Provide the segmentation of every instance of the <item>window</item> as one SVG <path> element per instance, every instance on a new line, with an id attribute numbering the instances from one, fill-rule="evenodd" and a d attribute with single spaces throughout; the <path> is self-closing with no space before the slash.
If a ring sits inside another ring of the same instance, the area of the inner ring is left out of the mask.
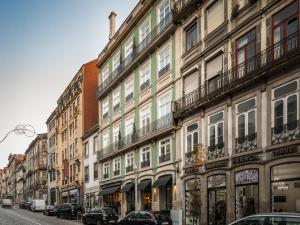
<path id="1" fill-rule="evenodd" d="M 209 149 L 208 155 L 209 159 L 219 158 L 224 156 L 224 139 L 223 135 L 224 131 L 224 114 L 223 112 L 219 112 L 217 113 L 212 115 L 208 117 L 208 144 L 209 142 L 208 151 Z"/>
<path id="2" fill-rule="evenodd" d="M 132 38 L 125 44 L 124 51 L 124 56 L 125 60 L 129 55 L 130 57 L 130 55 L 133 51 L 134 41 L 133 43 L 133 38 Z"/>
<path id="3" fill-rule="evenodd" d="M 97 141 L 98 137 L 99 136 L 95 136 L 93 139 L 93 153 L 97 153 L 96 152 L 98 149 L 98 139 Z"/>
<path id="4" fill-rule="evenodd" d="M 114 128 L 113 131 L 113 140 L 114 144 L 117 149 L 119 148 L 119 143 L 120 145 L 119 141 L 121 140 L 121 135 L 120 131 L 119 126 L 118 126 Z"/>
<path id="5" fill-rule="evenodd" d="M 167 115 L 171 112 L 171 103 L 169 95 L 168 95 L 161 97 L 159 100 L 159 117 L 162 118 Z"/>
<path id="6" fill-rule="evenodd" d="M 142 46 L 143 45 L 144 47 L 144 45 L 146 46 L 148 40 L 146 39 L 148 35 L 150 32 L 150 23 L 149 21 L 151 20 L 147 19 L 147 21 L 143 23 L 141 27 L 139 33 L 140 31 L 140 42 L 143 42 Z"/>
<path id="7" fill-rule="evenodd" d="M 104 177 L 102 178 L 107 179 L 109 176 L 109 163 L 107 162 L 105 163 L 104 163 L 103 167 L 103 171 Z"/>
<path id="8" fill-rule="evenodd" d="M 113 111 L 116 112 L 120 109 L 120 90 L 116 90 L 118 91 L 114 92 L 113 97 Z"/>
<path id="9" fill-rule="evenodd" d="M 147 147 L 143 147 L 141 151 L 141 168 L 147 167 L 150 166 L 150 148 L 148 145 Z"/>
<path id="10" fill-rule="evenodd" d="M 134 126 L 134 120 L 135 119 L 131 118 L 125 121 L 125 127 L 126 143 L 128 144 L 132 143 L 133 137 L 132 137 Z"/>
<path id="11" fill-rule="evenodd" d="M 195 22 L 185 30 L 185 37 L 186 39 L 185 50 L 188 51 L 195 46 L 198 42 L 198 30 L 197 28 L 198 24 L 199 23 Z"/>
<path id="12" fill-rule="evenodd" d="M 257 99 L 253 98 L 252 99 L 244 101 L 236 106 L 237 116 L 237 123 L 236 121 L 237 127 L 237 131 L 236 135 L 237 139 L 236 144 L 236 149 L 237 153 L 243 152 L 244 151 L 256 149 L 257 145 L 256 140 L 256 100 Z"/>
<path id="13" fill-rule="evenodd" d="M 146 89 L 150 84 L 150 63 L 148 63 L 144 65 L 140 70 L 140 91 L 142 91 Z"/>
<path id="14" fill-rule="evenodd" d="M 163 140 L 159 142 L 159 162 L 161 163 L 167 161 L 171 159 L 170 154 L 170 138 Z"/>
<path id="15" fill-rule="evenodd" d="M 224 5 L 223 0 L 216 0 L 218 1 L 214 1 L 207 9 L 206 14 L 206 22 L 207 34 L 214 30 L 221 25 L 224 21 Z"/>
<path id="16" fill-rule="evenodd" d="M 89 182 L 89 166 L 86 166 L 84 170 L 85 177 L 85 181 L 86 183 Z"/>
<path id="17" fill-rule="evenodd" d="M 223 70 L 223 54 L 219 54 L 212 59 L 207 62 L 206 64 L 206 68 L 208 87 L 207 93 L 209 94 L 217 90 L 222 87 L 222 83 L 220 78 Z"/>
<path id="18" fill-rule="evenodd" d="M 298 81 L 293 81 L 289 83 L 281 86 L 273 90 L 273 121 L 272 140 L 272 144 L 276 144 L 294 140 L 299 139 L 299 135 L 297 135 L 297 130 L 299 127 L 299 114 L 298 91 Z"/>
<path id="19" fill-rule="evenodd" d="M 94 180 L 97 180 L 98 178 L 98 163 L 94 163 Z"/>
<path id="20" fill-rule="evenodd" d="M 133 171 L 134 159 L 134 152 L 130 152 L 132 153 L 128 153 L 126 156 L 126 173 L 131 172 Z"/>
<path id="21" fill-rule="evenodd" d="M 102 71 L 102 81 L 105 81 L 107 78 L 108 80 L 109 72 L 108 66 L 105 66 Z"/>
<path id="22" fill-rule="evenodd" d="M 240 10 L 244 7 L 249 3 L 249 0 L 237 0 L 238 10 Z"/>
<path id="23" fill-rule="evenodd" d="M 186 95 L 192 92 L 193 92 L 199 88 L 199 77 L 200 79 L 199 73 L 197 70 L 196 72 L 184 78 L 184 95 Z M 186 103 L 193 102 L 193 99 L 190 99 L 188 96 L 186 99 Z M 191 95 L 191 97 L 193 96 L 195 95 Z"/>
<path id="24" fill-rule="evenodd" d="M 256 43 L 256 39 L 255 35 L 256 35 L 255 29 L 254 29 L 238 39 L 236 43 L 237 47 L 236 55 L 237 65 L 239 65 L 238 72 L 238 77 L 240 78 L 244 76 L 246 74 L 254 70 L 255 63 L 253 60 L 249 61 L 251 58 L 255 56 L 256 50 L 256 46 L 255 48 Z M 242 66 L 241 64 L 245 63 Z"/>
<path id="25" fill-rule="evenodd" d="M 129 102 L 132 98 L 133 100 L 133 95 L 134 83 L 133 78 L 129 79 L 126 83 L 125 88 L 126 102 Z"/>
<path id="26" fill-rule="evenodd" d="M 187 126 L 186 131 L 186 151 L 187 153 L 194 152 L 196 150 L 196 146 L 199 142 L 198 141 L 199 133 L 198 128 L 198 124 L 196 123 L 190 124 L 192 125 Z"/>
<path id="27" fill-rule="evenodd" d="M 108 118 L 109 104 L 108 100 L 104 101 L 103 102 L 102 106 L 102 110 L 103 120 L 104 120 Z"/>
<path id="28" fill-rule="evenodd" d="M 114 176 L 116 176 L 120 175 L 120 172 L 121 162 L 120 158 L 116 158 L 115 160 L 114 158 L 114 168 L 113 166 L 114 170 Z"/>
<path id="29" fill-rule="evenodd" d="M 120 52 L 119 52 L 115 54 L 112 60 L 112 70 L 115 71 L 120 65 L 121 55 L 120 57 Z"/>
<path id="30" fill-rule="evenodd" d="M 162 30 L 166 25 L 165 21 L 169 15 L 171 10 L 170 9 L 170 0 L 167 0 L 163 1 L 159 7 L 159 18 L 158 22 L 160 23 L 160 30 Z"/>
<path id="31" fill-rule="evenodd" d="M 85 156 L 87 157 L 89 154 L 89 143 L 87 142 L 85 143 L 84 144 L 84 148 Z"/>
<path id="32" fill-rule="evenodd" d="M 169 71 L 170 67 L 170 53 L 169 46 L 167 47 L 160 52 L 159 57 L 159 72 L 158 76 L 160 77 L 168 71 Z"/>
<path id="33" fill-rule="evenodd" d="M 142 135 L 144 135 L 150 132 L 150 108 L 145 108 L 147 109 L 142 110 L 140 114 L 141 121 L 140 124 L 142 131 Z"/>
<path id="34" fill-rule="evenodd" d="M 104 134 L 103 135 L 103 141 L 102 139 L 103 143 L 102 141 L 103 146 L 103 150 L 104 152 L 102 153 L 106 153 L 107 150 L 109 150 L 105 148 L 109 145 L 109 135 L 110 134 L 106 133 Z"/>

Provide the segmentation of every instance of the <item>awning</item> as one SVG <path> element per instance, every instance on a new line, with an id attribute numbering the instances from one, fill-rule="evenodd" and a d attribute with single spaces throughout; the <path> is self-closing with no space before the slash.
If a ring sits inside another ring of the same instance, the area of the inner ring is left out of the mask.
<path id="1" fill-rule="evenodd" d="M 151 180 L 149 179 L 145 180 L 142 180 L 138 185 L 138 190 L 141 191 L 145 190 L 147 187 L 151 186 Z"/>
<path id="2" fill-rule="evenodd" d="M 100 193 L 101 195 L 105 195 L 112 194 L 118 191 L 119 191 L 120 187 L 121 186 L 113 186 L 115 187 L 106 188 L 101 190 Z"/>
<path id="3" fill-rule="evenodd" d="M 162 176 L 157 179 L 154 183 L 153 186 L 156 187 L 166 186 L 168 183 L 169 185 L 172 179 L 172 176 L 170 175 L 165 175 L 167 176 Z"/>
<path id="4" fill-rule="evenodd" d="M 125 184 L 125 185 L 121 190 L 121 192 L 128 192 L 132 190 L 134 186 L 134 183 L 129 183 Z"/>

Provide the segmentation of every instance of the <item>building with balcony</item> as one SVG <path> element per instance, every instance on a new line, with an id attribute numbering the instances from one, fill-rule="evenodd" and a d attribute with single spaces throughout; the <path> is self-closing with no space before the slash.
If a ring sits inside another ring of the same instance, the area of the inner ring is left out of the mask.
<path id="1" fill-rule="evenodd" d="M 0 197 L 3 197 L 7 195 L 6 180 L 6 172 L 7 168 L 6 167 L 0 170 Z"/>
<path id="2" fill-rule="evenodd" d="M 23 193 L 24 193 L 25 176 L 25 159 L 19 162 L 16 168 L 16 203 L 20 204 L 23 200 L 24 202 L 24 197 Z"/>
<path id="3" fill-rule="evenodd" d="M 90 129 L 86 132 L 82 138 L 83 142 L 83 147 L 84 167 L 83 171 L 84 177 L 84 207 L 88 210 L 96 206 L 99 206 L 99 168 L 97 159 L 98 143 L 98 133 L 99 127 L 98 122 Z"/>
<path id="4" fill-rule="evenodd" d="M 247 215 L 262 212 L 300 212 L 299 201 L 300 164 L 299 103 L 300 60 L 299 1 L 295 0 L 237 0 L 227 1 L 221 0 L 207 1 L 177 0 L 173 8 L 174 21 L 180 26 L 181 39 L 178 45 L 182 47 L 180 55 L 180 74 L 181 84 L 178 88 L 182 96 L 174 102 L 174 118 L 181 127 L 179 137 L 182 154 L 181 169 L 181 178 L 183 183 L 184 197 L 183 202 L 183 224 L 195 224 L 224 225 Z M 199 197 L 200 201 L 199 217 L 191 205 Z"/>
<path id="5" fill-rule="evenodd" d="M 42 134 L 38 134 L 37 136 L 31 143 L 25 152 L 26 166 L 26 186 L 24 187 L 24 191 L 23 195 L 25 201 L 30 201 L 33 199 L 42 199 L 47 200 L 47 132 Z"/>
<path id="6" fill-rule="evenodd" d="M 56 176 L 55 159 L 55 155 L 57 143 L 57 136 L 56 129 L 57 123 L 56 114 L 56 110 L 54 110 L 49 117 L 46 122 L 48 131 L 47 133 L 48 151 L 47 162 L 48 178 L 48 182 L 47 186 L 48 190 L 48 194 L 47 198 L 49 205 L 53 205 L 57 203 L 56 196 Z"/>
<path id="7" fill-rule="evenodd" d="M 93 60 L 85 64 L 79 69 L 74 77 L 57 101 L 56 118 L 57 123 L 55 128 L 56 136 L 55 158 L 56 178 L 56 200 L 58 205 L 68 202 L 73 203 L 78 203 L 82 204 L 83 186 L 83 151 L 82 136 L 87 131 L 97 122 L 97 111 L 98 111 L 96 95 L 97 83 L 97 68 L 96 66 L 97 60 Z"/>
<path id="8" fill-rule="evenodd" d="M 176 141 L 175 132 L 177 128 L 174 122 L 171 103 L 176 100 L 176 94 L 180 79 L 180 55 L 177 51 L 180 35 L 176 30 L 171 9 L 173 3 L 169 0 L 153 0 L 149 1 L 140 1 L 115 33 L 116 12 L 110 15 L 110 38 L 108 44 L 99 55 L 99 83 L 97 94 L 99 105 L 99 137 L 100 149 L 97 157 L 100 164 L 100 205 L 113 207 L 119 215 L 124 215 L 131 211 L 140 209 L 165 210 L 181 210 L 181 185 L 177 170 L 177 157 L 181 153 Z M 137 199 L 135 199 L 135 185 L 137 185 Z"/>

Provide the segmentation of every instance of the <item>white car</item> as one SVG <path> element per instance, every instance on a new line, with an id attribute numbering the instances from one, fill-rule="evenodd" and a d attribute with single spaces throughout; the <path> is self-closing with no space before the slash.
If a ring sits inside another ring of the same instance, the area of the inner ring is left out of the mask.
<path id="1" fill-rule="evenodd" d="M 229 225 L 300 225 L 300 213 L 265 213 L 263 214 L 257 214 L 245 217 L 234 222 Z"/>
<path id="2" fill-rule="evenodd" d="M 33 201 L 32 199 L 31 211 L 35 212 L 38 211 L 44 211 L 46 206 L 45 201 L 46 200 L 38 199 L 34 199 Z"/>

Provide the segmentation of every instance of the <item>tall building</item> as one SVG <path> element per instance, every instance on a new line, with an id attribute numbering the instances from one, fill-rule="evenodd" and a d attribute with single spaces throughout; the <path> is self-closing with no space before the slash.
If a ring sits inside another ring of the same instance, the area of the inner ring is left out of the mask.
<path id="1" fill-rule="evenodd" d="M 30 144 L 25 153 L 26 165 L 26 186 L 24 190 L 23 196 L 25 201 L 30 201 L 33 199 L 42 199 L 47 200 L 47 132 L 42 134 L 38 134 L 36 138 Z"/>
<path id="2" fill-rule="evenodd" d="M 16 203 L 22 203 L 20 202 L 24 201 L 24 190 L 25 178 L 24 174 L 25 170 L 25 163 L 24 165 L 25 159 L 24 159 L 18 163 L 16 169 Z"/>
<path id="3" fill-rule="evenodd" d="M 6 196 L 6 171 L 5 173 L 6 169 L 6 168 L 2 169 L 0 171 L 0 197 Z"/>
<path id="4" fill-rule="evenodd" d="M 182 204 L 184 224 L 195 224 L 224 225 L 247 215 L 262 212 L 300 212 L 299 193 L 300 171 L 299 99 L 300 57 L 299 8 L 299 0 L 274 1 L 266 0 L 240 0 L 190 1 L 178 0 L 173 7 L 174 22 L 179 25 L 181 39 L 176 45 L 180 51 L 180 85 L 177 91 L 183 95 L 174 102 L 174 117 L 180 126 L 180 132 L 181 163 L 183 170 L 181 176 L 184 191 Z M 199 193 L 200 204 L 199 211 L 201 216 L 195 215 L 194 203 L 197 196 L 195 192 Z"/>
<path id="5" fill-rule="evenodd" d="M 181 34 L 174 24 L 171 8 L 172 4 L 171 0 L 163 0 L 159 1 L 151 0 L 149 1 L 140 1 L 116 32 L 115 25 L 116 13 L 112 12 L 109 18 L 110 22 L 110 35 L 108 44 L 99 55 L 99 86 L 97 92 L 99 103 L 99 129 L 100 149 L 98 153 L 98 160 L 100 164 L 100 200 L 101 206 L 109 206 L 114 208 L 118 214 L 124 215 L 130 211 L 142 209 L 149 210 L 175 210 L 180 211 L 182 203 L 181 192 L 181 184 L 179 173 L 180 146 L 176 140 L 176 126 L 174 122 L 171 103 L 176 100 L 176 93 L 179 86 L 180 52 L 176 52 L 181 44 L 178 40 Z M 137 189 L 137 197 L 135 197 L 135 185 Z"/>
<path id="6" fill-rule="evenodd" d="M 59 204 L 67 202 L 78 203 L 82 203 L 83 187 L 83 152 L 82 135 L 86 132 L 97 122 L 97 112 L 98 110 L 96 97 L 97 81 L 97 60 L 94 60 L 83 65 L 76 74 L 57 102 L 56 119 L 57 120 L 56 131 L 57 142 L 55 158 L 56 176 L 56 187 L 57 203 Z"/>
<path id="7" fill-rule="evenodd" d="M 56 114 L 56 110 L 54 110 L 49 117 L 46 122 L 48 131 L 47 133 L 48 153 L 47 160 L 48 180 L 47 189 L 48 187 L 48 194 L 47 198 L 48 202 L 51 205 L 55 205 L 53 204 L 57 203 L 56 196 L 56 173 L 55 162 L 56 157 L 55 157 L 57 142 L 57 136 L 56 129 L 57 123 Z"/>

